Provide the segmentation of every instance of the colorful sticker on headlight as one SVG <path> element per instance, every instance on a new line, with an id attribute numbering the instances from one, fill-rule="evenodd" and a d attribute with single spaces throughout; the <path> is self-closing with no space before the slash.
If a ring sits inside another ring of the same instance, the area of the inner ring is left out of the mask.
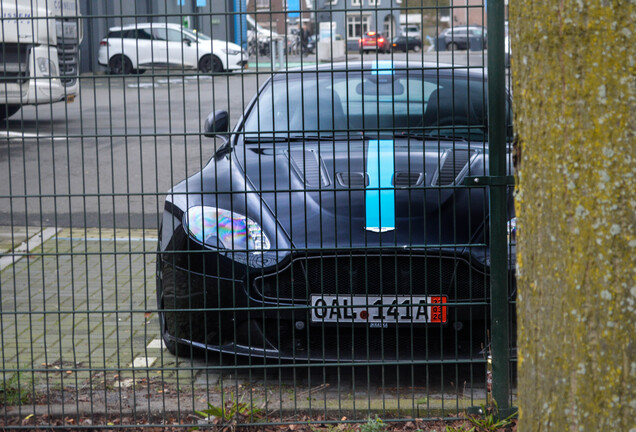
<path id="1" fill-rule="evenodd" d="M 197 240 L 209 246 L 221 248 L 245 250 L 247 247 L 247 235 L 246 218 L 236 215 L 226 210 L 218 209 L 211 207 L 194 207 L 188 210 L 186 217 L 186 223 L 189 233 Z"/>
<path id="2" fill-rule="evenodd" d="M 185 224 L 190 235 L 200 242 L 212 247 L 236 250 L 266 250 L 270 248 L 269 240 L 257 223 L 241 215 L 227 210 L 197 206 L 189 209 L 185 218 Z"/>

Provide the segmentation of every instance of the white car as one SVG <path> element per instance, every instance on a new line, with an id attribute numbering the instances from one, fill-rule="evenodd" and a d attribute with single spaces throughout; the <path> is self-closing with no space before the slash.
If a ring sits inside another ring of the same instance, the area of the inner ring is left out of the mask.
<path id="1" fill-rule="evenodd" d="M 177 24 L 165 23 L 139 23 L 132 25 L 110 28 L 107 37 L 101 40 L 98 56 L 98 64 L 108 67 L 110 74 L 129 74 L 135 72 L 142 72 L 146 68 L 152 67 L 175 66 L 195 68 L 205 73 L 238 70 L 245 68 L 248 64 L 246 52 L 238 45 L 227 41 L 215 40 L 199 32 L 194 32 Z"/>

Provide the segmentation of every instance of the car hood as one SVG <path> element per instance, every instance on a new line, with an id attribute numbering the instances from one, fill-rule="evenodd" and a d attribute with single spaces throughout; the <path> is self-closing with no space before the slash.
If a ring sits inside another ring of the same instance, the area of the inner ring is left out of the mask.
<path id="1" fill-rule="evenodd" d="M 383 247 L 404 247 L 457 245 L 470 243 L 482 233 L 487 211 L 487 197 L 484 189 L 461 186 L 465 175 L 481 175 L 486 164 L 483 143 L 475 144 L 400 139 L 396 140 L 327 141 L 302 143 L 250 144 L 234 147 L 233 156 L 247 179 L 246 187 L 258 192 L 262 202 L 277 221 L 277 229 L 283 230 L 295 248 L 367 247 L 374 244 Z"/>

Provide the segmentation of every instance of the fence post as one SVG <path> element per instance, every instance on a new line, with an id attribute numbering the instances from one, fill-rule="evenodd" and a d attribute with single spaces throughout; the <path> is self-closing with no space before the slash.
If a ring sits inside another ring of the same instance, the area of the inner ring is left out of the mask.
<path id="1" fill-rule="evenodd" d="M 492 182 L 490 186 L 490 243 L 491 265 L 491 343 L 493 382 L 492 395 L 500 410 L 504 412 L 509 410 L 510 385 L 509 336 L 509 304 L 506 224 L 507 220 L 507 187 L 505 182 Z M 488 65 L 489 175 L 498 179 L 506 176 L 506 106 L 504 47 L 504 0 L 488 0 L 487 5 L 488 45 Z"/>

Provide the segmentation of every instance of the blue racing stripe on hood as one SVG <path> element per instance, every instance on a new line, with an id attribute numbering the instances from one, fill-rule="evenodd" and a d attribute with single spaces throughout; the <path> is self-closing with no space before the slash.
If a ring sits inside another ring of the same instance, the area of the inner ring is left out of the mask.
<path id="1" fill-rule="evenodd" d="M 393 61 L 389 60 L 379 60 L 373 62 L 372 67 L 372 75 L 394 75 Z"/>
<path id="2" fill-rule="evenodd" d="M 381 232 L 388 231 L 395 229 L 395 191 L 392 184 L 392 180 L 394 173 L 394 140 L 371 140 L 368 145 L 367 162 L 367 173 L 369 180 L 369 184 L 365 192 L 366 210 L 366 216 L 365 229 L 372 231 L 377 231 Z"/>

